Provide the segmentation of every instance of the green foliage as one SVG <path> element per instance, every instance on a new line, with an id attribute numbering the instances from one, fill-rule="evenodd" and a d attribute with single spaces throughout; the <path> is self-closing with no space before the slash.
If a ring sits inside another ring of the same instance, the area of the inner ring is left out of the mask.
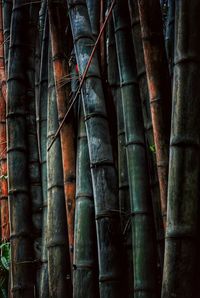
<path id="1" fill-rule="evenodd" d="M 155 155 L 156 151 L 155 144 L 149 146 L 151 153 L 152 151 Z"/>
<path id="2" fill-rule="evenodd" d="M 8 242 L 4 243 L 3 242 L 0 246 L 1 253 L 0 260 L 0 297 L 5 298 L 9 297 L 8 296 L 8 279 L 9 275 L 10 259 L 10 243 Z"/>

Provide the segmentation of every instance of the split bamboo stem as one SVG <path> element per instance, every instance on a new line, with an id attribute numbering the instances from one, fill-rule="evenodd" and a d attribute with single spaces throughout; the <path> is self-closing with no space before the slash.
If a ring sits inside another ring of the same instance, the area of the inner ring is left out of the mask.
<path id="1" fill-rule="evenodd" d="M 200 47 L 199 37 L 200 27 L 200 20 L 199 16 L 200 4 L 198 0 L 190 2 L 183 0 L 176 2 L 175 19 L 175 44 L 174 67 L 173 90 L 173 106 L 170 148 L 168 199 L 168 208 L 166 238 L 165 245 L 164 274 L 163 279 L 162 298 L 168 298 L 173 296 L 178 298 L 182 297 L 187 298 L 195 297 L 195 290 L 197 259 L 197 240 L 199 237 L 198 229 L 199 201 L 199 173 L 200 169 L 199 138 L 200 127 L 199 123 L 200 99 L 199 87 L 200 81 L 200 63 L 199 59 Z"/>
<path id="2" fill-rule="evenodd" d="M 100 74 L 98 61 L 96 52 L 91 60 L 92 48 L 94 41 L 90 24 L 86 3 L 85 1 L 79 1 L 69 0 L 68 3 L 70 19 L 75 49 L 76 57 L 80 74 L 84 74 L 89 58 L 91 63 L 82 86 L 82 98 L 88 143 L 94 195 L 96 223 L 97 231 L 98 252 L 99 266 L 99 277 L 100 297 L 121 297 L 122 290 L 121 277 L 121 262 L 120 258 L 121 246 L 121 239 L 119 215 L 119 208 L 117 190 L 117 178 L 114 164 L 110 137 L 102 85 Z"/>
<path id="3" fill-rule="evenodd" d="M 67 15 L 67 8 L 65 0 L 60 2 L 52 0 L 48 2 L 49 22 L 50 26 L 51 42 L 53 61 L 55 83 L 56 85 L 56 93 L 58 113 L 59 124 L 61 123 L 67 110 L 70 98 L 70 85 L 62 83 L 64 77 L 69 76 L 69 72 L 68 65 L 66 47 L 67 49 L 65 30 L 68 24 Z M 71 260 L 71 267 L 73 263 L 74 230 L 74 223 L 75 203 L 76 173 L 75 140 L 73 122 L 73 113 L 71 112 L 68 118 L 65 122 L 60 132 L 62 155 L 63 170 L 66 205 L 68 229 L 69 248 Z"/>
<path id="4" fill-rule="evenodd" d="M 62 162 L 60 140 L 58 137 L 47 154 L 47 169 L 48 201 L 47 230 L 48 265 L 49 287 L 49 297 L 72 297 L 71 271 L 68 245 L 66 212 L 63 179 Z M 56 100 L 56 92 L 53 71 L 53 64 L 52 57 L 50 54 L 49 61 L 49 67 L 48 74 L 49 78 L 48 95 L 48 112 L 47 116 L 48 128 L 48 143 L 50 143 L 58 126 L 58 114 Z"/>
<path id="5" fill-rule="evenodd" d="M 171 119 L 171 86 L 168 66 L 165 49 L 161 12 L 159 0 L 138 0 L 139 13 L 140 17 L 142 38 L 144 53 L 144 57 L 146 68 L 148 86 L 150 99 L 150 104 L 152 119 L 154 137 L 156 153 L 157 167 L 160 190 L 161 208 L 164 226 L 166 226 L 167 204 L 168 167 L 169 159 L 169 143 Z"/>
<path id="6" fill-rule="evenodd" d="M 141 101 L 139 94 L 139 88 L 137 80 L 137 72 L 135 62 L 134 51 L 132 41 L 130 38 L 130 20 L 128 16 L 128 4 L 124 5 L 123 1 L 118 0 L 113 10 L 113 17 L 115 33 L 116 46 L 121 88 L 123 111 L 124 118 L 128 173 L 130 189 L 131 213 L 132 232 L 133 242 L 133 258 L 134 280 L 134 297 L 144 297 L 153 298 L 158 297 L 156 278 L 156 249 L 155 234 L 151 198 L 149 185 L 148 164 L 146 154 L 146 148 Z"/>

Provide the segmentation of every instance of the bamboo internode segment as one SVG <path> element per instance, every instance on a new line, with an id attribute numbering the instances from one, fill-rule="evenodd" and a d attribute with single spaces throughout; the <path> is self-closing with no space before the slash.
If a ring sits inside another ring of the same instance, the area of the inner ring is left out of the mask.
<path id="1" fill-rule="evenodd" d="M 171 120 L 171 85 L 167 60 L 166 55 L 163 33 L 161 12 L 160 8 L 160 4 L 158 0 L 138 0 L 139 13 L 140 17 L 141 29 L 147 77 L 150 101 L 151 112 L 155 145 L 156 153 L 157 167 L 160 190 L 161 207 L 163 219 L 164 229 L 166 225 L 167 207 L 168 168 L 169 156 L 169 144 Z M 156 18 L 152 16 L 156 13 Z"/>

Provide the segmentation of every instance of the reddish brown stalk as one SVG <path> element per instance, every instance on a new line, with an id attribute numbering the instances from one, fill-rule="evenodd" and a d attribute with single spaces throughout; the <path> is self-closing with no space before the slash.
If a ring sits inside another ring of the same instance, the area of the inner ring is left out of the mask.
<path id="1" fill-rule="evenodd" d="M 68 64 L 66 57 L 65 46 L 65 29 L 67 24 L 66 11 L 65 7 L 64 2 L 59 4 L 55 1 L 49 1 L 49 16 L 52 52 L 53 60 L 54 75 L 56 87 L 58 113 L 59 123 L 61 123 L 64 117 L 67 110 L 67 105 L 69 101 L 70 97 L 70 92 L 69 85 L 63 82 L 64 78 L 69 77 Z M 75 196 L 75 154 L 74 137 L 73 118 L 71 113 L 67 121 L 64 122 L 61 130 L 60 131 L 61 142 L 62 156 L 65 194 L 67 214 L 68 234 L 70 250 L 71 264 L 73 264 L 74 229 Z"/>
<path id="2" fill-rule="evenodd" d="M 143 45 L 147 76 L 149 93 L 154 137 L 156 153 L 158 176 L 160 189 L 161 205 L 164 227 L 166 226 L 167 202 L 168 167 L 169 159 L 169 143 L 170 133 L 171 111 L 171 86 L 169 72 L 166 55 L 164 43 L 162 20 L 159 0 L 138 0 Z"/>
<path id="3" fill-rule="evenodd" d="M 2 1 L 0 4 L 0 195 L 1 217 L 1 227 L 2 241 L 8 241 L 9 237 L 10 237 L 9 222 L 8 199 L 7 174 L 7 153 L 6 130 L 6 78 L 5 74 L 4 53 L 4 46 L 3 48 L 4 41 L 3 28 L 2 5 Z"/>

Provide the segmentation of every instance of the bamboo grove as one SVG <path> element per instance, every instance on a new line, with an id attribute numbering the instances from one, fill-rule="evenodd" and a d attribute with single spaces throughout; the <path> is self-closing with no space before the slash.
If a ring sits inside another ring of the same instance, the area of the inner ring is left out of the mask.
<path id="1" fill-rule="evenodd" d="M 0 5 L 0 238 L 0 297 L 19 298 L 168 298 L 200 298 L 200 240 L 198 234 L 200 226 L 200 156 L 199 152 L 200 140 L 200 88 L 200 0 L 40 0 L 1 0 Z"/>

